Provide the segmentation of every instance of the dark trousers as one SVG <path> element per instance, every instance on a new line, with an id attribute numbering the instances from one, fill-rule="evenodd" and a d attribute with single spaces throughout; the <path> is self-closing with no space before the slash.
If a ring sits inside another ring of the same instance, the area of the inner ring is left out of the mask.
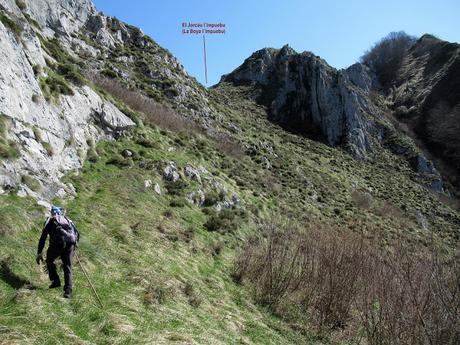
<path id="1" fill-rule="evenodd" d="M 59 248 L 55 246 L 51 245 L 47 251 L 46 262 L 50 280 L 53 282 L 61 282 L 58 274 L 56 268 L 54 261 L 59 257 L 61 258 L 63 264 L 64 276 L 64 282 L 65 280 L 64 289 L 66 291 L 72 291 L 72 261 L 74 253 L 74 245 L 69 245 L 64 248 Z"/>

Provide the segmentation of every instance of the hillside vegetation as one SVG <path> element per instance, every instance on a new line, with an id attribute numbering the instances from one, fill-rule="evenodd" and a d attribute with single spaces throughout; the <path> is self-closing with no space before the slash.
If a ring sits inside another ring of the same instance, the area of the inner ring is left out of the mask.
<path id="1" fill-rule="evenodd" d="M 290 132 L 270 119 L 268 108 L 256 102 L 254 84 L 223 82 L 208 90 L 186 75 L 177 60 L 138 29 L 97 13 L 69 37 L 86 49 L 75 54 L 65 41 L 40 35 L 40 25 L 29 16 L 27 4 L 15 2 L 26 30 L 46 52 L 43 65 L 29 66 L 37 88 L 29 102 L 55 112 L 78 98 L 77 111 L 99 102 L 116 107 L 128 125 L 119 127 L 107 124 L 104 105 L 89 119 L 74 122 L 89 128 L 84 137 L 58 137 L 64 148 L 50 145 L 50 130 L 27 124 L 15 138 L 11 133 L 12 124 L 24 124 L 11 114 L 0 115 L 0 158 L 5 167 L 19 161 L 24 155 L 60 162 L 66 152 L 84 165 L 67 171 L 61 181 L 66 190 L 47 190 L 45 178 L 36 166 L 22 172 L 17 184 L 3 184 L 0 195 L 0 344 L 6 344 L 457 344 L 460 339 L 460 267 L 459 242 L 460 212 L 447 202 L 448 196 L 427 189 L 426 177 L 439 178 L 430 172 L 423 179 L 404 154 L 395 154 L 395 147 L 413 158 L 420 152 L 408 135 L 382 118 L 391 134 L 357 160 L 343 144 L 336 147 Z M 35 264 L 37 243 L 48 209 L 35 199 L 52 192 L 51 203 L 63 206 L 82 234 L 74 266 L 74 298 L 62 299 L 62 291 L 50 290 L 44 266 Z M 2 22 L 19 48 L 27 38 L 14 22 L 15 17 L 2 8 Z M 371 110 L 388 102 L 382 93 L 360 90 Z M 84 266 L 103 303 L 99 305 L 79 265 Z M 124 41 L 112 41 L 119 31 Z M 297 59 L 289 47 L 284 49 L 293 59 Z M 73 119 L 60 116 L 61 124 Z"/>

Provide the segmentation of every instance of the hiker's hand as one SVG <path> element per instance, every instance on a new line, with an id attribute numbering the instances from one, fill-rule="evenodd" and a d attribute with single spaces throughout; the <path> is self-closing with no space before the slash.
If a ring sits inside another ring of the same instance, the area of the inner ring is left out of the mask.
<path id="1" fill-rule="evenodd" d="M 40 262 L 42 262 L 44 261 L 42 254 L 43 253 L 38 253 L 36 257 L 36 262 L 39 266 Z"/>

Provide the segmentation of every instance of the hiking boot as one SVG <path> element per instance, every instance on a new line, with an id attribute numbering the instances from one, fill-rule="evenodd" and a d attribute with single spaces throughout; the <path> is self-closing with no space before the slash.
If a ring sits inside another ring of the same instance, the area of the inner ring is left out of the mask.
<path id="1" fill-rule="evenodd" d="M 60 287 L 61 285 L 62 284 L 58 281 L 53 281 L 49 287 L 50 289 Z"/>
<path id="2" fill-rule="evenodd" d="M 72 291 L 70 290 L 65 290 L 63 296 L 65 298 L 71 298 L 72 295 Z"/>

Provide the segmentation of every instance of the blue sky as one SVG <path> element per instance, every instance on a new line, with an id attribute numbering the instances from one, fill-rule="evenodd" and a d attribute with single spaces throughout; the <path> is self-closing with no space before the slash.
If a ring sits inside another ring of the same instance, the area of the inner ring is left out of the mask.
<path id="1" fill-rule="evenodd" d="M 398 0 L 373 1 L 355 0 L 342 1 L 336 0 L 228 0 L 132 0 L 128 1 L 116 0 L 93 0 L 98 10 L 139 27 L 158 43 L 176 56 L 184 66 L 188 73 L 196 78 L 201 83 L 205 85 L 202 35 L 182 35 L 181 30 L 181 22 L 195 22 L 222 23 L 226 24 L 226 35 L 210 35 L 206 37 L 207 47 L 208 87 L 218 82 L 222 74 L 228 73 L 237 67 L 253 52 L 264 47 L 279 48 L 287 43 L 298 52 L 311 51 L 325 59 L 332 67 L 343 68 L 354 63 L 374 43 L 392 31 L 403 30 L 412 35 L 420 36 L 424 33 L 431 33 L 445 40 L 460 42 L 460 0 Z"/>

